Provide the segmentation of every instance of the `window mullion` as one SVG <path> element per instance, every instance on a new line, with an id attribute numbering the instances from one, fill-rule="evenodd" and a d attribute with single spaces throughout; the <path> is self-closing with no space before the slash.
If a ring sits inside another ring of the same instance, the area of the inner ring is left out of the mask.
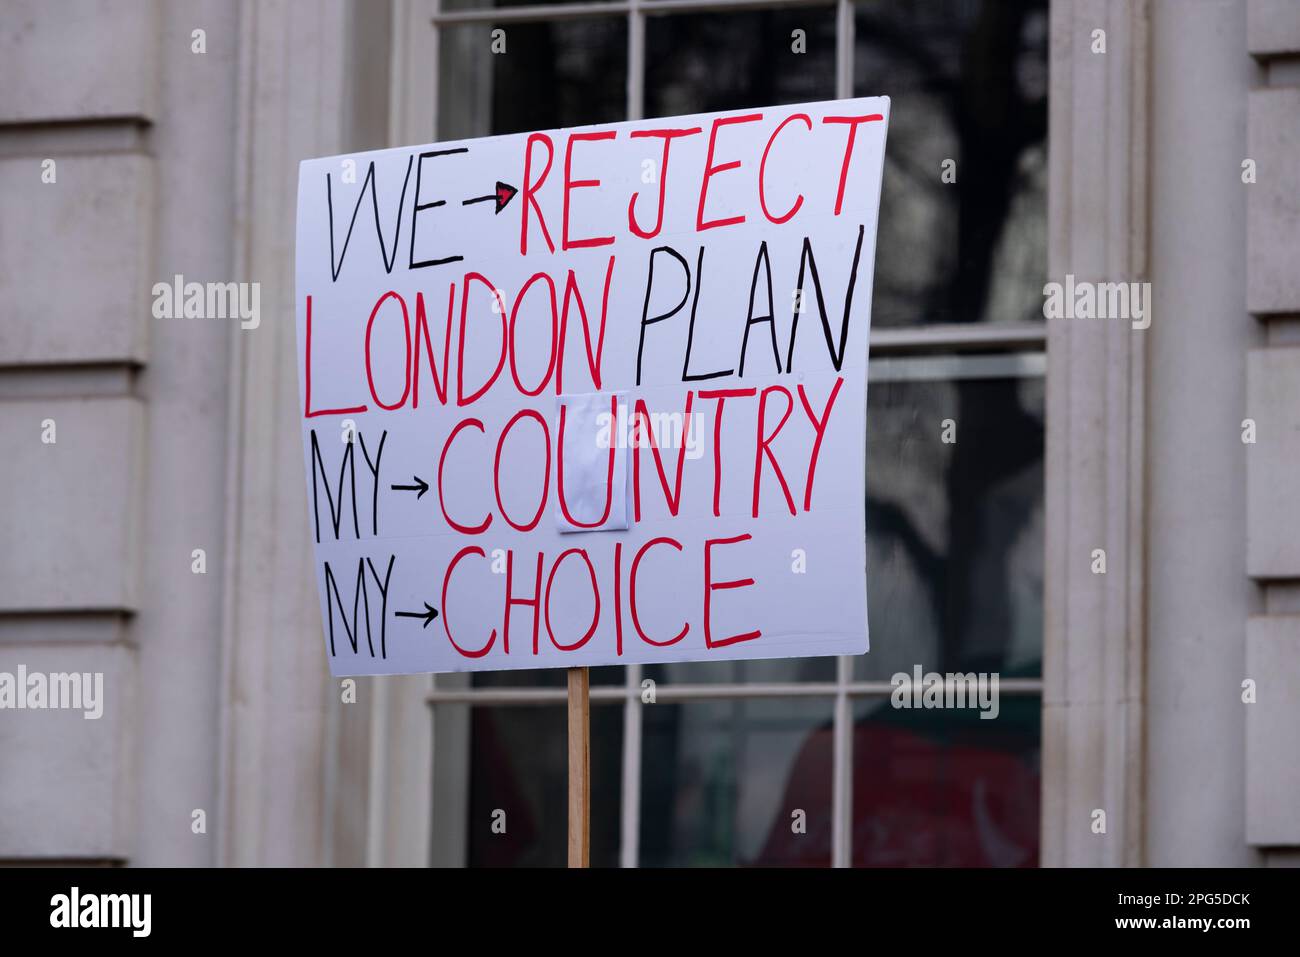
<path id="1" fill-rule="evenodd" d="M 640 0 L 633 0 L 628 15 L 627 97 L 627 120 L 641 120 L 644 115 L 644 101 L 645 15 L 642 11 Z"/>
<path id="2" fill-rule="evenodd" d="M 851 98 L 853 94 L 854 52 L 855 36 L 854 3 L 850 0 L 837 0 L 836 51 L 836 97 L 840 99 Z"/>
<path id="3" fill-rule="evenodd" d="M 620 865 L 625 868 L 636 868 L 639 864 L 640 793 L 643 714 L 639 694 L 643 668 L 639 663 L 625 666 L 627 696 L 624 706 L 621 837 L 620 850 Z"/>

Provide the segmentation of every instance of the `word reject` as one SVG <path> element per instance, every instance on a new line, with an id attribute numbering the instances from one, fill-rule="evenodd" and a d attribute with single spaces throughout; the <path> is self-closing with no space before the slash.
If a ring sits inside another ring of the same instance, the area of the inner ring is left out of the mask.
<path id="1" fill-rule="evenodd" d="M 299 180 L 296 301 L 304 468 L 326 651 L 333 674 L 388 674 L 864 653 L 867 649 L 864 515 L 867 345 L 888 99 L 870 98 L 531 133 L 304 161 Z"/>

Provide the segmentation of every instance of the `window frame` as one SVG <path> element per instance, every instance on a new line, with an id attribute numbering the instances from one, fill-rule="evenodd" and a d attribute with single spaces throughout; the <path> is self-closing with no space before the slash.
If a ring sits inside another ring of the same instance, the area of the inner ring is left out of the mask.
<path id="1" fill-rule="evenodd" d="M 627 21 L 626 121 L 644 118 L 645 18 L 678 14 L 832 6 L 836 8 L 835 98 L 853 97 L 856 7 L 871 0 L 614 0 L 443 11 L 440 0 L 395 0 L 390 109 L 391 143 L 426 143 L 436 139 L 441 29 L 449 26 L 624 17 Z M 471 687 L 468 674 L 426 676 L 417 684 L 402 685 L 403 714 L 414 715 L 416 703 L 428 710 L 433 728 L 394 736 L 388 714 L 396 705 L 386 696 L 378 707 L 384 719 L 371 721 L 371 781 L 379 789 L 386 775 L 374 769 L 389 753 L 427 746 L 433 753 L 429 800 L 403 801 L 403 819 L 412 826 L 414 814 L 434 815 L 411 833 L 430 833 L 429 861 L 435 865 L 465 864 L 464 821 L 467 793 L 468 707 L 448 726 L 439 720 L 440 705 L 489 706 L 565 705 L 565 687 Z M 894 380 L 889 364 L 947 360 L 955 371 L 975 372 L 981 360 L 994 360 L 1003 378 L 1047 377 L 1049 329 L 1047 322 L 961 323 L 871 329 L 869 382 Z M 854 656 L 838 656 L 833 682 L 657 684 L 656 702 L 753 698 L 815 697 L 833 701 L 832 867 L 848 867 L 852 860 L 853 702 L 890 695 L 890 682 L 854 680 Z M 591 685 L 592 706 L 624 706 L 620 867 L 637 867 L 639 860 L 643 666 L 627 663 L 622 684 Z M 369 802 L 368 846 L 393 840 L 403 823 L 384 811 L 382 800 Z M 1043 678 L 1001 679 L 1001 694 L 1047 698 L 1049 664 L 1045 654 Z M 1052 201 L 1059 184 L 1054 176 L 1049 185 L 1048 234 L 1053 236 Z M 1051 3 L 1052 41 L 1058 33 L 1058 3 Z M 986 376 L 987 372 L 940 376 L 944 380 Z M 1049 133 L 1049 165 L 1056 146 Z M 1051 98 L 1058 97 L 1059 83 L 1052 83 Z M 1056 65 L 1055 41 L 1048 56 Z M 1049 730 L 1045 719 L 1042 734 L 1045 743 Z"/>

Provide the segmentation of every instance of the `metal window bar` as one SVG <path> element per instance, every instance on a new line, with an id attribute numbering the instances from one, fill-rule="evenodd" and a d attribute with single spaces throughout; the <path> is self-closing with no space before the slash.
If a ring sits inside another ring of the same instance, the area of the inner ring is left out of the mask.
<path id="1" fill-rule="evenodd" d="M 850 674 L 831 682 L 736 683 L 716 684 L 658 684 L 655 689 L 656 701 L 669 702 L 742 698 L 833 698 L 841 694 L 852 699 L 889 697 L 895 688 L 889 681 L 853 681 Z M 431 704 L 506 707 L 563 704 L 567 699 L 564 687 L 529 688 L 476 687 L 460 688 L 435 688 L 425 699 Z M 626 680 L 621 684 L 593 685 L 590 690 L 591 703 L 603 705 L 633 702 L 640 708 L 640 678 L 634 683 Z M 998 693 L 1016 696 L 1034 696 L 1043 693 L 1043 680 L 1039 678 L 1001 678 Z M 853 656 L 844 656 L 836 660 L 853 664 Z M 628 665 L 629 673 L 641 668 L 637 665 Z"/>
<path id="2" fill-rule="evenodd" d="M 617 0 L 613 2 L 567 3 L 503 7 L 486 7 L 449 11 L 436 11 L 431 20 L 436 25 L 452 25 L 489 22 L 496 23 L 519 23 L 624 16 L 635 13 L 645 16 L 660 16 L 708 12 L 726 12 L 761 9 L 780 9 L 815 6 L 852 5 L 852 0 Z"/>

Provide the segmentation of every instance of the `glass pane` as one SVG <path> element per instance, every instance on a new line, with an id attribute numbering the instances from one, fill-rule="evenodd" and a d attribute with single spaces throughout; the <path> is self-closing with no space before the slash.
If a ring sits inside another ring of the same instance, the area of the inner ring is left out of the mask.
<path id="1" fill-rule="evenodd" d="M 567 857 L 567 715 L 564 706 L 520 707 L 474 707 L 471 713 L 467 863 L 471 866 L 565 866 Z M 623 707 L 596 705 L 591 708 L 591 866 L 617 867 L 619 858 L 622 767 Z M 501 819 L 504 811 L 504 833 L 495 833 L 492 825 Z"/>
<path id="2" fill-rule="evenodd" d="M 857 7 L 854 87 L 857 95 L 887 94 L 892 98 L 878 243 L 872 323 L 880 327 L 939 322 L 1002 322 L 1042 320 L 1042 287 L 1046 274 L 1047 3 L 1043 0 L 1009 3 L 1002 0 L 904 0 L 862 4 Z M 944 163 L 953 160 L 951 181 L 944 182 Z"/>
<path id="3" fill-rule="evenodd" d="M 645 665 L 643 676 L 659 683 L 684 684 L 765 683 L 783 683 L 803 681 L 820 682 L 833 682 L 836 676 L 835 657 L 770 659 L 742 661 L 691 662 Z"/>
<path id="4" fill-rule="evenodd" d="M 738 865 L 829 866 L 831 852 L 832 702 L 820 699 L 759 699 L 657 704 L 643 708 L 642 802 L 640 828 L 640 863 L 644 866 L 709 866 Z"/>
<path id="5" fill-rule="evenodd" d="M 560 1 L 567 4 L 574 3 L 593 3 L 606 2 L 606 0 L 441 0 L 441 11 L 450 12 L 528 6 L 553 5 Z"/>
<path id="6" fill-rule="evenodd" d="M 474 688 L 518 688 L 567 687 L 567 668 L 549 668 L 545 669 L 524 669 L 473 673 L 471 680 Z M 595 685 L 621 685 L 625 680 L 623 665 L 590 668 L 590 684 Z"/>
<path id="7" fill-rule="evenodd" d="M 651 117 L 737 109 L 834 98 L 835 16 L 833 7 L 654 16 L 646 20 L 645 115 Z"/>
<path id="8" fill-rule="evenodd" d="M 884 680 L 919 663 L 925 671 L 998 671 L 1004 677 L 1041 676 L 1043 568 L 1043 503 L 1044 379 L 1035 378 L 873 382 L 868 390 L 867 492 L 866 513 L 871 651 L 854 662 L 858 678 Z M 943 442 L 944 420 L 952 419 L 956 442 Z"/>
<path id="9" fill-rule="evenodd" d="M 1038 865 L 1041 701 L 1038 697 L 1002 695 L 997 719 L 981 720 L 977 710 L 894 709 L 887 698 L 858 704 L 855 717 L 852 843 L 853 866 L 925 866 L 1034 867 Z"/>
<path id="10" fill-rule="evenodd" d="M 532 23 L 453 25 L 442 28 L 440 44 L 442 63 L 438 102 L 438 139 L 445 140 L 624 120 L 626 116 L 627 29 L 625 16 Z M 505 31 L 494 40 L 503 52 L 493 53 L 493 30 Z"/>

